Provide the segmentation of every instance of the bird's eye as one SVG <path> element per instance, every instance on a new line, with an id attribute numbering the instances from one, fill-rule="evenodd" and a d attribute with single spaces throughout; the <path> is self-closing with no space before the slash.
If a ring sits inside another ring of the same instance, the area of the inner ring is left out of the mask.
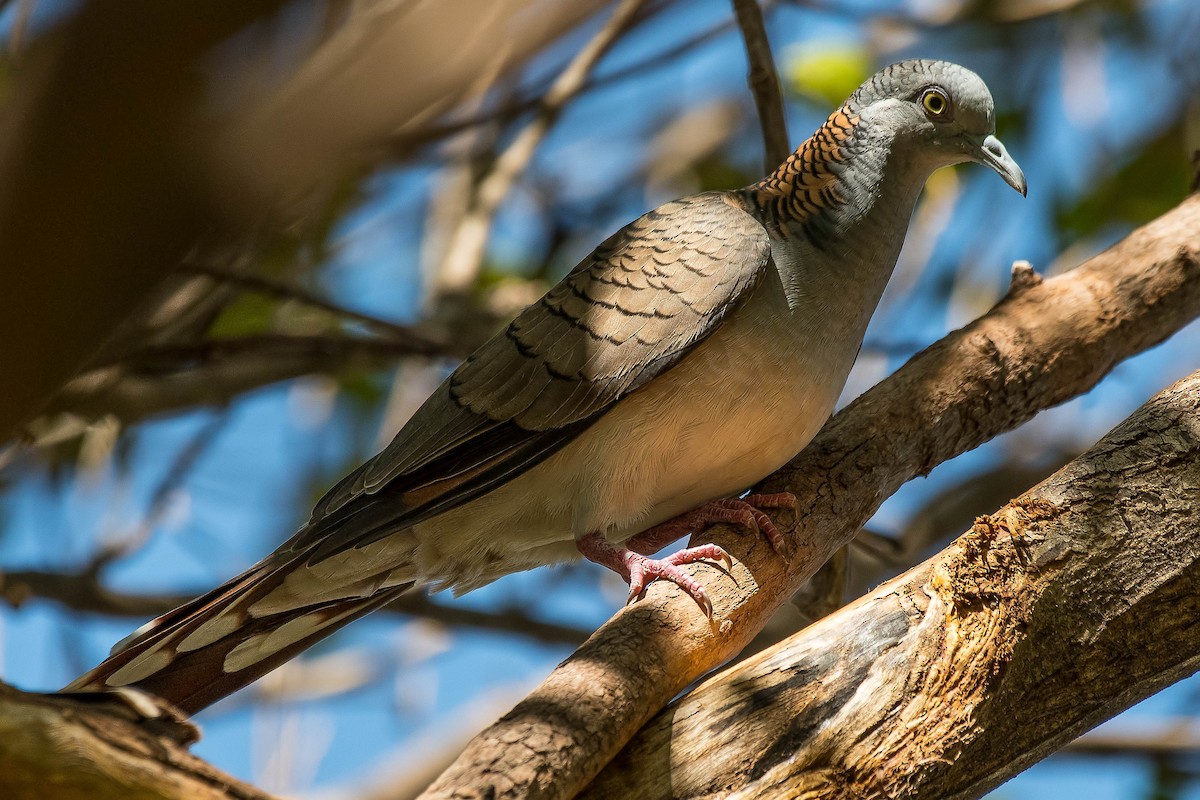
<path id="1" fill-rule="evenodd" d="M 946 94 L 941 90 L 936 88 L 932 88 L 925 91 L 921 97 L 921 104 L 929 117 L 939 119 L 944 119 L 949 116 L 950 106 L 950 102 Z"/>

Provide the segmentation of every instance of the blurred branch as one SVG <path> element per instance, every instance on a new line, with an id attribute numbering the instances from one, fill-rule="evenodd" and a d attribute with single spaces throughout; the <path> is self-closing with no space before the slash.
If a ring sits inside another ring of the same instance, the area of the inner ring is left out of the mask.
<path id="1" fill-rule="evenodd" d="M 409 739 L 377 760 L 383 766 L 382 774 L 363 782 L 362 787 L 334 795 L 340 800 L 415 800 L 423 790 L 454 758 L 471 737 L 501 714 L 527 691 L 527 687 L 506 685 L 498 688 L 491 688 L 480 697 L 473 698 L 456 706 L 454 714 L 443 717 L 415 742 Z"/>
<path id="2" fill-rule="evenodd" d="M 179 344 L 149 345 L 119 357 L 105 366 L 117 363 L 162 372 L 184 369 L 193 364 L 201 364 L 247 356 L 264 357 L 288 357 L 310 354 L 316 357 L 334 355 L 349 357 L 355 355 L 389 358 L 413 356 L 435 357 L 451 355 L 452 350 L 449 345 L 417 331 L 396 326 L 401 335 L 378 337 L 315 334 L 311 335 L 267 333 L 225 338 L 212 338 L 193 343 Z"/>
<path id="3" fill-rule="evenodd" d="M 548 622 L 534 618 L 519 608 L 501 608 L 487 612 L 436 603 L 421 593 L 411 593 L 403 596 L 383 608 L 387 611 L 426 618 L 453 627 L 469 627 L 522 635 L 550 644 L 564 644 L 578 647 L 591 633 L 592 629 Z"/>
<path id="4" fill-rule="evenodd" d="M 271 796 L 217 770 L 186 751 L 187 732 L 165 718 L 144 719 L 136 699 L 127 704 L 113 695 L 96 695 L 85 700 L 64 696 L 25 693 L 0 683 L 0 795 L 7 800 L 137 800 L 273 800 Z M 152 714 L 161 713 L 151 704 L 142 711 Z"/>
<path id="5" fill-rule="evenodd" d="M 1200 753 L 1200 735 L 1197 731 L 1195 718 L 1182 718 L 1174 721 L 1156 721 L 1152 730 L 1129 730 L 1133 725 L 1121 725 L 1117 723 L 1087 732 L 1064 747 L 1064 755 L 1103 756 L 1107 757 L 1116 756 L 1159 758 L 1166 756 L 1194 756 Z"/>
<path id="6" fill-rule="evenodd" d="M 480 182 L 474 196 L 472 206 L 452 234 L 438 277 L 440 284 L 438 293 L 458 293 L 466 290 L 474 281 L 483 258 L 495 213 L 519 175 L 529 164 L 537 147 L 567 105 L 582 89 L 591 70 L 632 22 L 645 0 L 623 0 L 601 29 L 582 49 L 552 84 L 540 101 L 534 117 L 497 158 L 490 171 Z"/>
<path id="7" fill-rule="evenodd" d="M 536 109 L 542 97 L 538 92 L 519 99 L 498 105 L 483 112 L 438 122 L 396 135 L 389 144 L 389 151 L 395 158 L 407 158 L 415 148 L 443 139 L 471 128 L 494 123 L 506 123 L 520 115 Z M 735 20 L 723 20 L 696 34 L 666 49 L 600 76 L 590 75 L 577 95 L 614 84 L 629 78 L 639 76 L 671 62 L 699 47 L 717 39 L 735 26 Z M 777 4 L 778 0 L 767 0 L 762 6 L 767 9 Z"/>
<path id="8" fill-rule="evenodd" d="M 758 112 L 764 143 L 764 171 L 769 174 L 787 158 L 791 151 L 787 129 L 781 85 L 771 50 L 761 8 L 756 0 L 733 0 L 733 6 L 743 38 L 749 64 L 748 81 Z"/>
<path id="9" fill-rule="evenodd" d="M 19 0 L 17 9 L 10 26 L 7 48 L 9 58 L 15 61 L 19 60 L 23 47 L 28 24 L 32 13 L 35 0 Z M 1 11 L 4 6 L 0 6 Z"/>
<path id="10" fill-rule="evenodd" d="M 0 571 L 0 598 L 14 608 L 35 599 L 52 601 L 74 611 L 145 619 L 163 614 L 203 593 L 139 594 L 111 590 L 103 584 L 97 570 L 90 567 L 81 571 L 64 573 L 33 570 Z M 524 636 L 544 643 L 576 646 L 587 638 L 591 630 L 539 620 L 517 607 L 501 608 L 491 611 L 479 611 L 470 608 L 440 604 L 418 592 L 403 596 L 384 608 L 388 612 L 423 618 L 451 627 L 466 627 Z"/>
<path id="11" fill-rule="evenodd" d="M 312 374 L 333 374 L 354 369 L 390 365 L 405 357 L 457 356 L 458 350 L 409 328 L 406 339 L 354 336 L 265 334 L 225 339 L 207 339 L 196 343 L 147 346 L 122 356 L 120 362 L 97 367 L 69 382 L 54 398 L 49 411 L 65 411 L 94 419 L 111 413 L 127 423 L 155 415 L 187 408 L 224 405 L 242 393 L 285 380 Z"/>
<path id="12" fill-rule="evenodd" d="M 728 575 L 701 564 L 690 568 L 705 584 L 716 608 L 710 620 L 676 587 L 652 583 L 644 600 L 619 612 L 515 709 L 475 739 L 424 796 L 430 800 L 470 791 L 513 797 L 530 791 L 545 799 L 573 797 L 655 713 L 696 678 L 735 655 L 834 551 L 851 540 L 884 500 L 907 481 L 1097 384 L 1119 361 L 1158 343 L 1200 314 L 1200 197 L 1195 196 L 1069 273 L 1043 281 L 1019 273 L 1008 295 L 983 317 L 937 342 L 835 416 L 798 457 L 755 489 L 763 492 L 790 491 L 799 498 L 794 521 L 780 514 L 775 525 L 790 533 L 792 557 L 785 562 L 753 538 L 722 525 L 703 534 L 736 559 Z"/>
<path id="13" fill-rule="evenodd" d="M 448 349 L 448 344 L 411 327 L 395 323 L 361 312 L 346 308 L 314 293 L 294 285 L 251 274 L 197 265 L 184 265 L 180 271 L 203 275 L 257 293 L 285 300 L 293 301 L 328 312 L 332 315 L 359 322 L 383 335 L 399 341 L 408 341 L 443 350 Z"/>
<path id="14" fill-rule="evenodd" d="M 1200 592 L 1200 544 L 1194 534 L 1200 506 L 1200 380 L 1199 371 L 1156 396 L 1080 458 L 989 516 L 978 517 L 970 530 L 941 553 L 833 616 L 707 682 L 652 720 L 582 796 L 588 798 L 670 798 L 802 796 L 808 798 L 879 797 L 973 800 L 1108 717 L 1193 672 L 1200 659 L 1200 631 L 1194 623 Z"/>
<path id="15" fill-rule="evenodd" d="M 117 561 L 128 557 L 149 542 L 170 507 L 173 494 L 183 483 L 199 459 L 207 450 L 226 423 L 225 415 L 218 415 L 191 437 L 171 462 L 165 474 L 159 481 L 151 495 L 148 508 L 142 519 L 136 527 L 122 536 L 104 541 L 85 569 L 85 574 L 97 578 L 106 567 Z M 4 575 L 0 571 L 0 595 L 4 592 Z"/>
<path id="16" fill-rule="evenodd" d="M 399 132 L 418 126 L 487 91 L 498 76 L 509 74 L 540 50 L 607 5 L 606 0 L 578 0 L 569 4 L 548 0 L 458 0 L 452 15 L 439 3 L 389 2 L 354 3 L 347 18 L 281 86 L 271 85 L 265 96 L 249 96 L 246 119 L 231 129 L 219 145 L 235 168 L 256 173 L 268 195 L 285 198 L 303 197 L 313 187 L 321 187 L 339 179 L 348 164 L 370 165 L 387 157 L 386 145 Z M 269 60 L 260 66 L 270 70 Z"/>
<path id="17" fill-rule="evenodd" d="M 143 595 L 114 591 L 103 585 L 95 571 L 88 569 L 77 573 L 59 573 L 34 570 L 16 570 L 0 572 L 0 596 L 10 606 L 16 608 L 33 599 L 49 600 L 74 611 L 150 619 L 194 598 L 196 594 Z"/>

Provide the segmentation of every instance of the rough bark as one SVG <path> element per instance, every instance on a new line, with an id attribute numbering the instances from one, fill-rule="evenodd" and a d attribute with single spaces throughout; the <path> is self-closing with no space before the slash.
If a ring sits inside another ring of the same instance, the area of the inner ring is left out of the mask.
<path id="1" fill-rule="evenodd" d="M 1080 458 L 990 516 L 979 517 L 972 528 L 941 553 L 844 609 L 704 684 L 659 714 L 581 796 L 592 799 L 623 797 L 664 798 L 976 798 L 1091 727 L 1200 667 L 1200 538 L 1200 375 L 1199 371 L 1160 394 Z"/>
<path id="2" fill-rule="evenodd" d="M 234 779 L 188 753 L 183 745 L 189 737 L 189 727 L 165 720 L 155 720 L 155 724 L 139 723 L 136 711 L 109 697 L 82 703 L 67 697 L 26 694 L 0 683 L 0 796 L 8 800 L 245 800 L 271 800 L 272 796 Z"/>
<path id="3" fill-rule="evenodd" d="M 798 498 L 797 515 L 781 515 L 776 523 L 791 541 L 792 558 L 781 560 L 758 538 L 740 536 L 734 528 L 713 528 L 703 536 L 730 551 L 736 562 L 727 575 L 706 564 L 692 568 L 709 589 L 716 610 L 709 620 L 672 585 L 654 583 L 643 600 L 616 615 L 515 709 L 477 737 L 423 797 L 568 798 L 584 787 L 648 719 L 689 683 L 737 653 L 828 556 L 851 539 L 885 499 L 908 480 L 1059 403 L 1090 389 L 1119 361 L 1157 343 L 1200 314 L 1200 198 L 1194 197 L 1071 272 L 1044 282 L 1026 271 L 1015 271 L 1011 293 L 987 315 L 933 345 L 835 417 L 803 453 L 759 488 L 764 491 L 792 491 Z"/>

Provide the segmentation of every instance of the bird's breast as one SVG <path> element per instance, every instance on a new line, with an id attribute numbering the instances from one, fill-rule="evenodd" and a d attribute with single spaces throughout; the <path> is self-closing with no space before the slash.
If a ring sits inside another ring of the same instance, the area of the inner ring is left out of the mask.
<path id="1" fill-rule="evenodd" d="M 858 346 L 827 343 L 829 323 L 796 315 L 777 286 L 768 285 L 675 367 L 625 399 L 558 456 L 563 466 L 579 464 L 572 524 L 576 534 L 602 529 L 617 541 L 711 500 L 741 491 L 784 464 L 807 444 L 831 412 Z"/>

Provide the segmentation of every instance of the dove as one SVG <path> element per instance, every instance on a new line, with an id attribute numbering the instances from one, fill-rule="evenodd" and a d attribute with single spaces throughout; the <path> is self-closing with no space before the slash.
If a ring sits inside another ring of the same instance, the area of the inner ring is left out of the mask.
<path id="1" fill-rule="evenodd" d="M 787 495 L 741 497 L 742 492 L 798 454 L 831 414 L 896 261 L 921 188 L 934 169 L 964 162 L 982 163 L 1024 195 L 1025 175 L 995 134 L 994 102 L 982 78 L 963 67 L 942 61 L 910 60 L 891 65 L 871 77 L 769 176 L 743 189 L 701 193 L 656 207 L 609 237 L 543 296 L 465 360 L 425 402 L 385 449 L 335 485 L 316 506 L 308 522 L 276 551 L 231 581 L 151 622 L 116 646 L 109 658 L 66 688 L 77 692 L 135 686 L 192 713 L 252 681 L 330 633 L 415 587 L 464 593 L 513 572 L 585 557 L 617 572 L 630 583 L 631 600 L 653 579 L 672 581 L 711 614 L 707 591 L 682 565 L 729 556 L 713 543 L 686 548 L 659 559 L 650 557 L 667 544 L 714 521 L 738 522 L 761 531 L 779 551 L 785 546 L 764 510 L 795 500 Z"/>

